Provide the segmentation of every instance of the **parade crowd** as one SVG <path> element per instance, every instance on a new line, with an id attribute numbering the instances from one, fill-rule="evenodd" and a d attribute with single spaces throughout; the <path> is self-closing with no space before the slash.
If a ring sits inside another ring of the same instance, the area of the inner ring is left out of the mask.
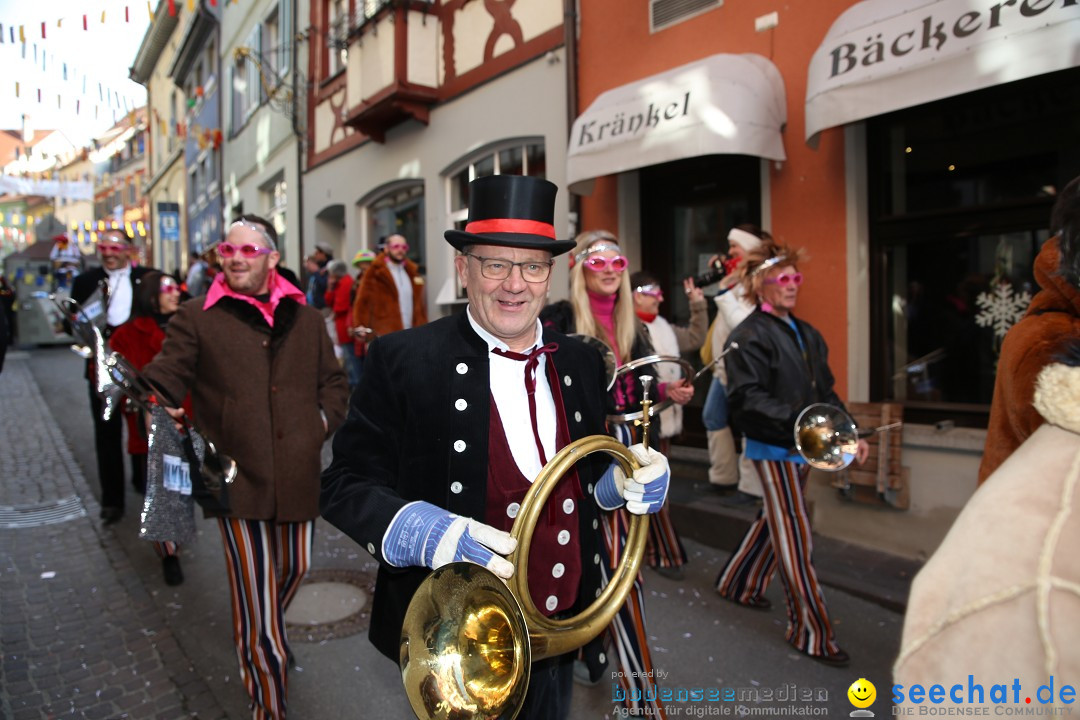
<path id="1" fill-rule="evenodd" d="M 316 518 L 322 516 L 379 561 L 370 641 L 397 664 L 410 601 L 433 571 L 456 561 L 472 562 L 508 582 L 523 564 L 506 560 L 520 543 L 510 532 L 534 480 L 562 448 L 594 435 L 615 438 L 633 461 L 621 463 L 602 453 L 587 454 L 558 483 L 540 515 L 529 546 L 527 606 L 557 622 L 583 612 L 617 578 L 637 516 L 650 518 L 642 564 L 679 581 L 688 558 L 668 507 L 670 444 L 683 430 L 683 408 L 702 391 L 711 487 L 724 503 L 760 508 L 714 581 L 718 597 L 749 610 L 770 611 L 765 589 L 779 576 L 786 608 L 785 638 L 794 650 L 828 666 L 848 666 L 816 572 L 805 492 L 810 465 L 792 440 L 801 411 L 818 402 L 842 410 L 823 334 L 798 314 L 799 294 L 822 280 L 803 251 L 752 224 L 740 224 L 718 239 L 709 274 L 668 288 L 647 268 L 633 268 L 616 235 L 598 227 L 558 240 L 553 222 L 557 187 L 539 178 L 496 174 L 470 182 L 468 220 L 463 229 L 445 231 L 467 306 L 451 316 L 429 321 L 424 273 L 410 257 L 409 237 L 390 235 L 346 262 L 320 241 L 297 275 L 283 266 L 274 224 L 252 214 L 237 216 L 217 243 L 190 261 L 183 279 L 134 263 L 134 240 L 120 228 L 103 231 L 97 243 L 98 267 L 69 269 L 74 325 L 94 326 L 139 381 L 123 411 L 109 413 L 104 363 L 92 356 L 86 368 L 101 493 L 101 522 L 111 526 L 124 517 L 126 478 L 145 499 L 142 524 L 198 509 L 218 522 L 232 598 L 232 638 L 254 718 L 285 718 L 291 653 L 283 615 L 310 567 Z M 1066 624 L 1044 633 L 1046 614 L 1077 612 L 1065 599 L 1033 593 L 1023 609 L 998 601 L 996 578 L 1013 571 L 1018 586 L 1053 553 L 1034 541 L 1073 500 L 1080 390 L 1080 178 L 1061 191 L 1035 273 L 1042 290 L 1003 345 L 979 490 L 913 588 L 896 682 L 919 682 L 956 663 L 991 674 L 1009 658 L 1044 671 L 1038 640 L 1070 632 Z M 653 684 L 644 573 L 640 573 L 606 628 L 582 647 L 534 662 L 518 718 L 567 718 L 574 683 L 595 684 L 606 671 L 619 679 L 626 712 L 666 718 Z M 182 584 L 183 537 L 154 537 L 165 584 Z M 685 293 L 690 312 L 686 325 L 674 324 L 661 314 L 666 293 Z M 232 482 L 214 483 L 206 469 L 213 452 L 236 463 Z M 568 299 L 548 303 L 554 264 L 569 265 Z M 1057 649 L 1054 673 L 1080 669 L 1075 650 Z M 697 387 L 681 356 L 698 353 L 708 380 Z M 1019 627 L 1001 642 L 988 650 L 985 627 Z M 1024 490 L 1036 461 L 1047 492 Z M 8 339 L 7 314 L 0 311 L 0 371 Z M 864 462 L 869 446 L 859 438 L 847 461 Z M 663 409 L 639 424 L 644 399 Z M 180 505 L 156 501 L 170 491 L 192 499 Z M 329 439 L 334 458 L 324 470 L 320 451 Z M 705 286 L 716 286 L 710 314 Z"/>

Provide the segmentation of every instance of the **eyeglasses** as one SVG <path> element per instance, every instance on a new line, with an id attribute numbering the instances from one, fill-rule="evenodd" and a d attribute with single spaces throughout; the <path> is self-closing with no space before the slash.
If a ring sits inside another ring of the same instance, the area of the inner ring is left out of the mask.
<path id="1" fill-rule="evenodd" d="M 802 285 L 803 277 L 801 273 L 796 272 L 792 274 L 784 273 L 777 276 L 765 279 L 764 284 L 778 284 L 784 286 L 791 285 L 798 286 Z"/>
<path id="2" fill-rule="evenodd" d="M 104 252 L 119 253 L 129 251 L 129 246 L 121 243 L 111 243 L 99 242 L 97 246 L 99 252 Z"/>
<path id="3" fill-rule="evenodd" d="M 654 284 L 648 284 L 646 285 L 634 287 L 634 292 L 649 296 L 659 300 L 663 300 L 663 293 L 659 286 Z"/>
<path id="4" fill-rule="evenodd" d="M 526 282 L 537 283 L 546 281 L 550 274 L 554 260 L 542 261 L 535 260 L 520 262 L 513 262 L 508 259 L 483 257 L 470 253 L 464 253 L 469 257 L 477 258 L 480 262 L 481 275 L 486 278 L 492 280 L 505 280 L 509 278 L 515 266 L 520 267 L 521 275 Z"/>
<path id="5" fill-rule="evenodd" d="M 163 279 L 160 283 L 159 290 L 160 294 L 171 293 L 180 293 L 180 287 L 178 283 L 170 279 Z"/>
<path id="6" fill-rule="evenodd" d="M 391 244 L 387 246 L 387 250 L 401 250 L 408 251 L 410 246 L 406 242 L 401 244 Z"/>
<path id="7" fill-rule="evenodd" d="M 584 261 L 584 266 L 590 270 L 597 272 L 609 271 L 618 272 L 624 271 L 628 266 L 628 260 L 624 256 L 619 255 L 609 258 L 593 255 Z"/>
<path id="8" fill-rule="evenodd" d="M 224 258 L 231 258 L 238 252 L 244 257 L 249 259 L 274 252 L 270 248 L 258 246 L 251 244 L 246 244 L 238 246 L 227 242 L 222 242 L 217 245 L 217 251 L 220 256 Z"/>

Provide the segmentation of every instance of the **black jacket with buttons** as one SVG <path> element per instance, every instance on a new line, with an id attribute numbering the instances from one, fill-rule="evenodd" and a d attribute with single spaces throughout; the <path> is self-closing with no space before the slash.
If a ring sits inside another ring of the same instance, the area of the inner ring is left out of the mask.
<path id="1" fill-rule="evenodd" d="M 408 502 L 425 501 L 460 515 L 482 520 L 485 516 L 490 400 L 488 348 L 462 313 L 424 326 L 383 336 L 369 346 L 361 381 L 351 400 L 348 417 L 333 441 L 333 462 L 322 474 L 321 513 L 380 561 L 369 634 L 377 649 L 396 662 L 399 658 L 400 631 L 409 601 L 430 570 L 422 567 L 398 568 L 388 565 L 382 555 L 382 537 L 396 513 Z M 543 340 L 559 344 L 551 357 L 560 381 L 570 439 L 604 433 L 605 377 L 600 353 L 580 342 L 545 328 Z M 579 505 L 583 575 L 579 593 L 578 610 L 593 600 L 600 581 L 598 567 L 593 561 L 600 548 L 600 531 L 592 527 L 599 514 L 595 501 L 588 496 Z M 575 465 L 583 488 L 593 485 L 610 462 L 606 455 L 592 455 Z"/>
<path id="2" fill-rule="evenodd" d="M 787 322 L 758 308 L 735 328 L 728 338 L 727 347 L 738 342 L 738 348 L 724 357 L 728 379 L 727 392 L 733 423 L 747 437 L 770 445 L 794 449 L 794 426 L 800 412 L 810 404 L 824 402 L 844 409 L 843 403 L 833 390 L 834 378 L 828 366 L 828 350 L 823 338 L 815 328 L 792 315 L 805 344 L 804 352 L 794 331 Z"/>

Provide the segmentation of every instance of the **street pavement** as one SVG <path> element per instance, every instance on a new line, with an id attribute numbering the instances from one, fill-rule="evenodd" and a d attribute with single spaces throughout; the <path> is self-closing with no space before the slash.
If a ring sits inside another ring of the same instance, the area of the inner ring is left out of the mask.
<path id="1" fill-rule="evenodd" d="M 129 486 L 125 519 L 108 529 L 100 525 L 91 422 L 82 362 L 64 347 L 9 353 L 0 385 L 0 718 L 250 718 L 232 641 L 229 596 L 217 523 L 199 518 L 197 540 L 180 551 L 186 581 L 176 588 L 164 585 L 160 563 L 149 544 L 137 538 L 140 499 Z M 878 700 L 872 708 L 879 716 L 889 715 L 890 666 L 898 650 L 902 618 L 892 602 L 873 602 L 873 594 L 825 589 L 840 644 L 853 656 L 850 668 L 829 668 L 795 652 L 784 640 L 784 596 L 778 581 L 767 592 L 775 607 L 766 612 L 738 607 L 718 599 L 712 586 L 728 552 L 686 538 L 690 562 L 683 580 L 674 581 L 645 570 L 645 590 L 650 640 L 661 686 L 689 699 L 668 703 L 668 717 L 804 714 L 846 716 L 852 710 L 845 693 L 854 680 L 865 677 L 878 687 Z M 289 675 L 289 718 L 412 718 L 395 664 L 374 652 L 366 637 L 364 608 L 376 568 L 369 555 L 328 524 L 318 521 L 311 578 L 289 612 L 289 635 L 297 663 Z M 609 675 L 596 687 L 575 686 L 572 718 L 619 718 Z M 674 493 L 685 507 L 706 506 L 716 498 L 695 498 L 696 484 L 676 470 Z M 342 598 L 329 582 L 347 580 L 355 592 Z M 67 499 L 72 501 L 48 514 L 28 510 Z M 707 699 L 733 691 L 736 702 Z M 27 518 L 53 522 L 24 527 Z M 690 689 L 701 689 L 704 700 L 694 700 Z M 833 556 L 845 551 L 824 543 Z"/>

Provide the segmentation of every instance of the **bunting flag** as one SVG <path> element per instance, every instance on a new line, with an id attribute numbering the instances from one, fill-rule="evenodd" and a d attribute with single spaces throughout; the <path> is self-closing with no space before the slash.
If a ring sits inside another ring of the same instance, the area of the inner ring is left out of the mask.
<path id="1" fill-rule="evenodd" d="M 129 11 L 129 7 L 125 4 L 124 13 L 124 19 L 125 23 L 129 23 L 130 21 Z"/>
<path id="2" fill-rule="evenodd" d="M 175 0 L 168 0 L 168 12 L 170 17 L 176 17 L 176 11 Z"/>
<path id="3" fill-rule="evenodd" d="M 85 14 L 83 14 L 82 17 L 83 30 L 88 32 L 88 16 Z"/>
<path id="4" fill-rule="evenodd" d="M 1 22 L 0 24 L 0 44 L 3 44 L 4 42 L 3 24 Z"/>
<path id="5" fill-rule="evenodd" d="M 43 40 L 46 39 L 46 24 L 45 22 L 41 22 L 41 36 Z"/>
<path id="6" fill-rule="evenodd" d="M 147 9 L 150 23 L 153 23 L 154 19 L 154 12 L 152 8 L 150 0 L 147 0 Z"/>

